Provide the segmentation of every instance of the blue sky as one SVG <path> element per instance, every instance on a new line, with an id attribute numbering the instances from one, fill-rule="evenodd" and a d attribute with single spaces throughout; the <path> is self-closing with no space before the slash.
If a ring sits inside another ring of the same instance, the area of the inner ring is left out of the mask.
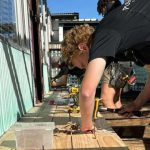
<path id="1" fill-rule="evenodd" d="M 99 0 L 47 0 L 48 6 L 51 13 L 69 13 L 78 12 L 80 14 L 80 18 L 83 19 L 90 19 L 94 18 L 99 19 L 100 17 L 97 12 L 97 1 Z M 120 0 L 122 1 L 124 0 Z"/>

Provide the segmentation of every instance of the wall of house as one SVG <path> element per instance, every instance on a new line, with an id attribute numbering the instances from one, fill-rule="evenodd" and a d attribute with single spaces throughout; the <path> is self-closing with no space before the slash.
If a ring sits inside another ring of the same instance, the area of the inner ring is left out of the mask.
<path id="1" fill-rule="evenodd" d="M 43 72 L 44 86 L 44 94 L 47 94 L 49 91 L 49 76 L 48 69 L 48 65 L 44 64 L 43 67 Z"/>
<path id="2" fill-rule="evenodd" d="M 19 0 L 0 0 L 0 12 L 1 16 L 0 23 L 0 57 L 1 55 L 0 64 L 0 137 L 6 131 L 22 116 L 33 107 L 33 103 L 36 103 L 36 100 L 38 100 L 37 93 L 35 94 L 37 83 L 35 83 L 37 75 L 36 72 L 35 54 L 34 51 L 38 52 L 35 48 L 34 43 L 33 29 L 35 28 L 33 25 L 34 16 L 32 16 L 31 11 L 33 13 L 31 0 L 30 1 L 26 0 L 21 1 Z M 50 67 L 48 55 L 48 44 L 50 40 L 50 28 L 48 28 L 51 21 L 47 14 L 46 10 L 46 1 L 38 1 L 38 5 L 42 5 L 42 7 L 37 5 L 37 9 L 43 8 L 40 12 L 43 19 L 40 25 L 41 25 L 43 33 L 39 35 L 42 41 L 39 41 L 42 46 L 40 50 L 41 52 L 41 67 L 43 63 L 42 77 L 43 83 L 41 90 L 44 86 L 43 94 L 47 94 L 49 90 L 49 69 Z M 34 71 L 31 70 L 34 69 Z"/>
<path id="3" fill-rule="evenodd" d="M 18 48 L 13 47 L 8 43 L 1 40 L 0 41 L 0 57 L 1 55 L 0 64 L 0 136 L 8 129 L 23 115 L 30 109 L 33 107 L 33 99 L 34 95 L 33 84 L 33 79 L 31 67 L 31 58 L 30 51 L 24 51 Z"/>
<path id="4" fill-rule="evenodd" d="M 41 1 L 41 12 L 40 17 L 41 33 L 41 38 L 40 36 L 41 43 L 41 47 L 43 51 L 43 57 L 42 61 L 43 65 L 43 79 L 44 83 L 43 81 L 44 87 L 44 94 L 47 94 L 49 91 L 49 83 L 50 73 L 49 75 L 50 71 L 50 62 L 48 54 L 49 53 L 49 49 L 50 35 L 51 29 L 50 25 L 51 23 L 51 19 L 47 11 L 47 2 L 45 1 Z"/>

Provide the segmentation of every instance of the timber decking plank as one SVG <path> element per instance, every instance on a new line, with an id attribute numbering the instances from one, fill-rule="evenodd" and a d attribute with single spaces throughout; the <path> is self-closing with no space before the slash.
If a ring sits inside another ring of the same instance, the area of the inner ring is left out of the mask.
<path id="1" fill-rule="evenodd" d="M 100 150 L 99 143 L 98 145 L 97 139 L 96 139 L 94 134 L 88 134 L 79 133 L 75 134 L 72 134 L 72 139 L 73 149 L 80 150 L 80 149 L 83 150 L 81 149 L 92 150 Z M 81 121 L 80 117 L 81 117 L 80 113 L 71 113 L 70 115 L 70 119 L 72 123 L 76 123 L 76 124 L 80 125 Z"/>
<path id="2" fill-rule="evenodd" d="M 129 149 L 132 150 L 149 150 L 150 148 L 150 139 L 146 140 L 142 139 L 125 139 L 123 140 L 126 145 L 128 145 Z"/>
<path id="3" fill-rule="evenodd" d="M 43 109 L 45 108 L 46 104 L 47 103 L 42 103 L 37 105 L 31 109 L 22 117 L 21 118 L 19 121 L 20 122 L 34 122 L 34 121 L 42 118 L 40 115 Z"/>
<path id="4" fill-rule="evenodd" d="M 55 133 L 54 136 L 54 140 L 53 149 L 58 149 L 65 150 L 69 149 L 68 150 L 72 149 L 71 135 L 63 133 Z M 64 107 L 60 106 L 57 106 L 53 116 L 53 122 L 55 122 L 56 128 L 58 128 L 60 131 L 61 129 L 65 130 L 65 126 L 69 121 L 69 114 L 65 112 Z"/>
<path id="5" fill-rule="evenodd" d="M 62 114 L 57 113 L 55 114 L 54 115 L 52 121 L 55 122 L 55 125 L 64 125 L 68 123 L 69 122 L 70 122 L 69 114 L 65 113 L 60 113 Z"/>
<path id="6" fill-rule="evenodd" d="M 93 149 L 93 148 L 97 149 L 102 148 L 100 149 L 119 150 L 125 150 L 129 149 L 127 147 L 117 134 L 114 131 L 107 123 L 105 119 L 103 118 L 101 114 L 98 114 L 98 118 L 95 122 L 96 127 L 98 130 L 95 135 L 96 135 L 95 137 L 92 133 L 91 137 L 89 137 L 85 134 L 72 135 L 73 148 L 79 148 L 79 149 L 86 148 L 86 147 L 89 148 Z M 80 114 L 77 114 L 73 113 L 69 116 L 71 117 L 71 121 L 79 123 L 80 121 Z M 88 144 L 84 142 L 87 141 L 88 141 Z M 90 143 L 92 144 L 89 144 Z M 74 146 L 75 144 L 75 147 Z"/>
<path id="7" fill-rule="evenodd" d="M 119 120 L 119 119 L 114 120 L 116 119 L 112 120 L 107 120 L 108 124 L 114 127 L 121 126 L 141 126 L 150 124 L 150 118 L 126 118 L 122 119 Z"/>
<path id="8" fill-rule="evenodd" d="M 126 117 L 124 117 L 124 116 L 117 113 L 109 112 L 101 112 L 102 116 L 106 119 L 108 120 L 117 119 L 126 119 Z M 141 116 L 134 115 L 129 118 L 133 119 L 142 118 L 146 118 L 150 117 L 150 111 L 142 111 L 138 112 L 141 113 Z"/>
<path id="9" fill-rule="evenodd" d="M 96 132 L 96 138 L 101 148 L 107 150 L 107 149 L 110 150 L 128 150 L 127 146 L 126 146 L 122 140 L 115 132 L 112 128 L 112 127 L 108 125 L 107 121 L 103 118 L 101 114 L 99 112 L 98 117 L 98 118 L 95 123 L 98 130 L 98 132 Z"/>
<path id="10" fill-rule="evenodd" d="M 34 122 L 51 122 L 53 117 L 53 113 L 52 112 L 56 110 L 56 106 L 51 106 L 47 104 L 49 103 L 45 102 L 45 107 L 44 105 L 43 109 L 40 109 L 42 110 L 37 113 L 37 117 L 35 118 Z"/>
<path id="11" fill-rule="evenodd" d="M 119 137 L 118 135 L 117 137 L 117 134 L 112 132 L 112 133 L 109 131 L 105 130 L 105 131 L 103 130 L 101 131 L 96 132 L 96 139 L 97 139 L 99 144 L 102 149 L 109 150 L 128 150 L 128 148 L 124 143 Z"/>
<path id="12" fill-rule="evenodd" d="M 106 130 L 112 132 L 113 130 L 111 126 L 106 122 L 105 118 L 101 117 L 97 117 L 99 118 L 95 121 L 96 127 L 98 130 Z"/>
<path id="13" fill-rule="evenodd" d="M 145 108 L 141 109 L 142 116 L 141 117 L 135 116 L 133 116 L 129 118 L 123 116 L 118 114 L 119 113 L 105 112 L 101 112 L 101 114 L 105 119 L 109 125 L 114 127 L 121 126 L 139 126 L 148 125 L 150 122 L 150 111 Z"/>
<path id="14" fill-rule="evenodd" d="M 82 150 L 86 149 L 87 150 L 100 150 L 100 148 L 96 138 L 95 138 L 94 134 L 72 134 L 72 139 L 73 149 L 80 150 L 80 149 Z"/>
<path id="15" fill-rule="evenodd" d="M 72 148 L 71 135 L 68 135 L 64 133 L 58 133 L 60 134 L 56 134 L 55 133 L 54 138 L 53 150 L 57 149 L 58 150 L 58 149 L 61 150 L 71 150 Z"/>
<path id="16" fill-rule="evenodd" d="M 150 139 L 150 126 L 146 126 L 145 129 L 143 137 L 149 139 Z"/>

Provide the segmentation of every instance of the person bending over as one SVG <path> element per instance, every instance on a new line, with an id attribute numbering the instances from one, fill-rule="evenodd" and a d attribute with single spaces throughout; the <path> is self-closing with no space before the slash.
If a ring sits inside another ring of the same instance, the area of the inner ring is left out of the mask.
<path id="1" fill-rule="evenodd" d="M 75 66 L 82 69 L 86 67 L 86 71 L 83 78 L 82 83 L 80 90 L 80 94 L 79 98 L 81 111 L 81 131 L 92 130 L 94 127 L 92 119 L 92 115 L 94 107 L 94 99 L 96 88 L 101 79 L 105 68 L 115 59 L 118 61 L 134 61 L 138 65 L 142 66 L 150 64 L 150 10 L 149 12 L 150 4 L 150 0 L 132 0 L 128 1 L 122 6 L 108 14 L 99 24 L 95 31 L 91 26 L 85 25 L 77 26 L 67 32 L 62 43 L 62 52 L 64 60 L 71 66 Z M 122 110 L 122 112 L 130 113 L 135 110 L 140 108 L 150 97 L 150 76 L 148 76 L 148 79 L 144 89 L 138 97 L 132 103 Z"/>
<path id="2" fill-rule="evenodd" d="M 121 92 L 123 87 L 121 88 L 116 87 L 109 84 L 111 78 L 111 74 L 113 74 L 109 72 L 113 70 L 109 70 L 110 67 L 109 67 L 105 69 L 102 79 L 101 83 L 101 96 L 103 104 L 106 108 L 110 108 L 107 110 L 113 110 L 113 112 L 118 112 L 118 110 L 122 107 L 121 98 Z M 97 12 L 98 12 L 100 16 L 101 13 L 103 17 L 105 17 L 113 10 L 121 6 L 121 2 L 118 0 L 98 0 L 97 5 Z M 108 109 L 103 109 L 103 107 L 99 107 L 101 108 L 98 110 L 103 111 Z M 118 63 L 117 61 L 116 63 Z M 114 66 L 115 68 L 115 65 Z"/>
<path id="3" fill-rule="evenodd" d="M 63 61 L 59 67 L 61 69 L 57 76 L 56 76 L 51 80 L 51 84 L 49 84 L 53 87 L 57 87 L 66 86 L 67 84 L 67 82 L 68 74 L 73 75 L 75 75 L 79 78 L 81 78 L 85 71 L 84 69 L 80 69 L 76 67 L 71 69 L 69 69 L 67 65 L 66 65 Z"/>

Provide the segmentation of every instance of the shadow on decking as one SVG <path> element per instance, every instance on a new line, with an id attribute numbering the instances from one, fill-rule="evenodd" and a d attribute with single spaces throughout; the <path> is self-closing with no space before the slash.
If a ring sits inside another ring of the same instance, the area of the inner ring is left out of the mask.
<path id="1" fill-rule="evenodd" d="M 7 141 L 3 141 L 0 145 L 1 146 L 13 149 L 17 148 L 16 147 L 16 141 L 14 140 L 5 140 Z"/>

